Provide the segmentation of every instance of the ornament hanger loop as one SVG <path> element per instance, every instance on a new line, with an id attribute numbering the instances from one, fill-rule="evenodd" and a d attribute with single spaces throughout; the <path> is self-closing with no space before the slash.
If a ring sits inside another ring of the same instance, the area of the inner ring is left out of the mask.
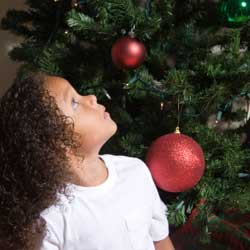
<path id="1" fill-rule="evenodd" d="M 135 23 L 131 29 L 128 34 L 129 34 L 130 37 L 134 38 L 135 36 Z"/>
<path id="2" fill-rule="evenodd" d="M 178 118 L 177 125 L 179 128 L 180 118 L 180 107 L 179 94 L 178 97 Z"/>
<path id="3" fill-rule="evenodd" d="M 178 94 L 177 107 L 177 126 L 175 130 L 176 135 L 177 134 L 178 134 L 182 133 L 180 131 L 180 126 L 179 128 L 180 124 L 180 99 L 179 101 L 180 98 Z"/>

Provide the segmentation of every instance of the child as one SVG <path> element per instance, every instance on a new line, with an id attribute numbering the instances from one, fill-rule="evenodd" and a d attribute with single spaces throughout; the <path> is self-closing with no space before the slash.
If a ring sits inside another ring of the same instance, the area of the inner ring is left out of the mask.
<path id="1" fill-rule="evenodd" d="M 1 155 L 0 190 L 1 199 L 0 224 L 0 249 L 13 250 L 113 250 L 173 250 L 174 248 L 169 237 L 168 221 L 165 214 L 167 207 L 161 200 L 149 170 L 145 163 L 138 158 L 120 155 L 99 154 L 100 148 L 117 132 L 117 126 L 108 113 L 105 113 L 105 107 L 97 103 L 96 97 L 92 95 L 83 96 L 77 93 L 68 81 L 62 77 L 51 76 L 41 72 L 31 72 L 15 82 L 1 99 L 0 108 L 1 115 L 0 122 L 1 133 L 0 148 Z"/>

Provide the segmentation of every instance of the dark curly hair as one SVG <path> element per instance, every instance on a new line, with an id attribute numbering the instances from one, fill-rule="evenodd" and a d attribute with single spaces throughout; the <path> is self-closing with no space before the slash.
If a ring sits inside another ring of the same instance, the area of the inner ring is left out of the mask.
<path id="1" fill-rule="evenodd" d="M 68 199 L 69 195 L 66 183 L 70 181 L 71 175 L 69 158 L 66 156 L 69 149 L 75 156 L 80 156 L 79 152 L 80 144 L 77 135 L 74 131 L 74 123 L 59 109 L 53 96 L 50 96 L 48 90 L 44 88 L 43 84 L 48 74 L 38 70 L 32 70 L 20 77 L 16 77 L 12 85 L 0 100 L 0 214 L 0 249 L 9 250 L 29 250 L 37 249 L 37 247 L 45 235 L 46 223 L 40 215 L 41 211 L 59 202 L 58 193 L 64 194 Z"/>

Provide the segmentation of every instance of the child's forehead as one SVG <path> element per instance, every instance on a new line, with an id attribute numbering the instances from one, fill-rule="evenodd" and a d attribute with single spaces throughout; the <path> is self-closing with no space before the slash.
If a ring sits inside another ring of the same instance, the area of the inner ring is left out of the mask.
<path id="1" fill-rule="evenodd" d="M 51 76 L 47 77 L 44 83 L 44 87 L 51 93 L 61 93 L 63 92 L 71 86 L 71 84 L 65 79 L 61 77 L 54 76 Z"/>
<path id="2" fill-rule="evenodd" d="M 58 106 L 63 110 L 64 110 L 65 106 L 66 95 L 72 87 L 70 83 L 65 79 L 61 77 L 53 76 L 49 76 L 49 78 L 48 76 L 44 82 L 45 88 L 46 89 L 47 89 L 49 93 L 49 95 L 54 97 Z"/>

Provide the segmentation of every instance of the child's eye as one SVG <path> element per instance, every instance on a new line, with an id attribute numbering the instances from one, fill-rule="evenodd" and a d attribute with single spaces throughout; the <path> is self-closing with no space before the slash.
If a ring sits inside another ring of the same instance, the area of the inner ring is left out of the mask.
<path id="1" fill-rule="evenodd" d="M 77 104 L 78 104 L 78 102 L 74 100 L 76 99 L 72 98 L 72 103 Z M 75 109 L 75 105 L 73 105 L 74 110 Z M 76 104 L 76 106 L 77 106 L 77 105 Z"/>

